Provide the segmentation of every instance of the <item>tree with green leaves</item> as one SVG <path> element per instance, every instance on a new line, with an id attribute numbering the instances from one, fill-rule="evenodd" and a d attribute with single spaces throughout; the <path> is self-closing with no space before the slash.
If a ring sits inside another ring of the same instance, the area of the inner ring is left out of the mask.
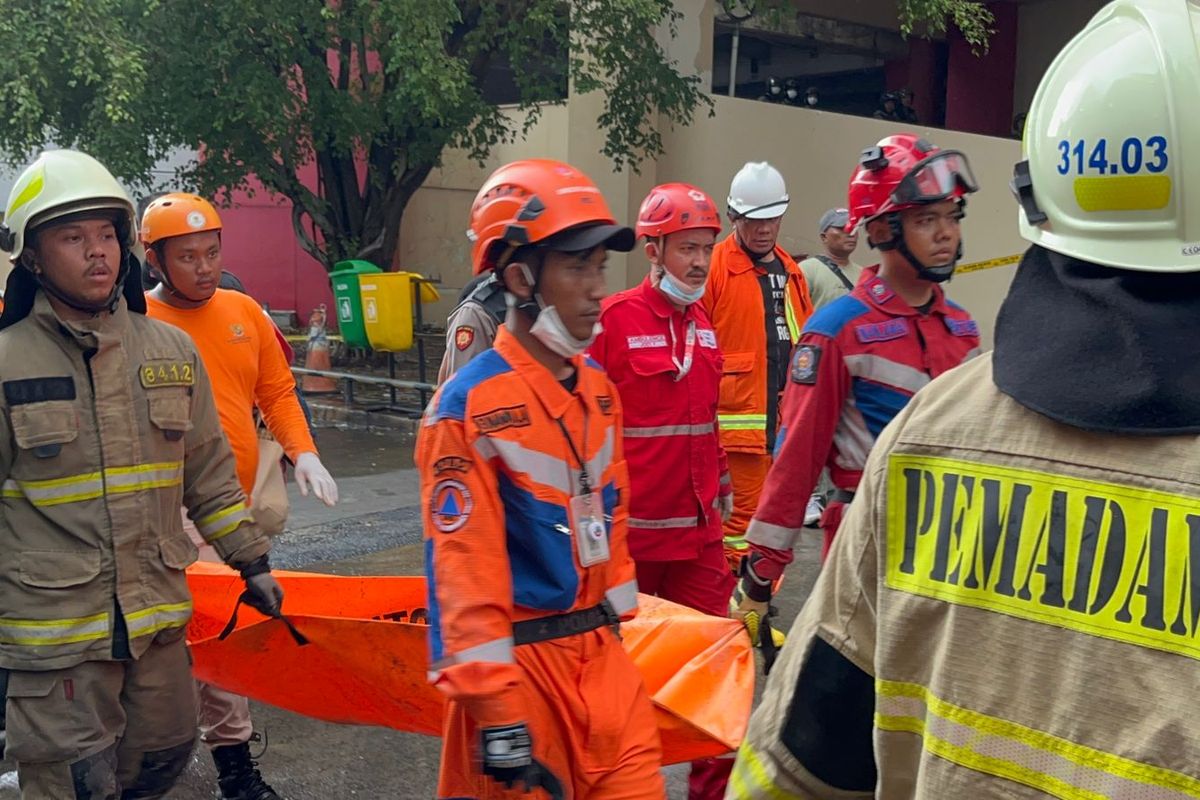
<path id="1" fill-rule="evenodd" d="M 0 105 L 8 111 L 0 132 L 0 148 L 17 164 L 48 142 L 88 150 L 135 187 L 149 188 L 153 164 L 179 148 L 201 151 L 204 157 L 179 169 L 175 183 L 218 198 L 253 186 L 253 178 L 292 201 L 294 228 L 304 249 L 327 267 L 352 256 L 391 264 L 405 207 L 448 147 L 461 147 L 481 161 L 495 144 L 518 137 L 536 122 L 544 102 L 565 99 L 568 80 L 578 92 L 602 91 L 605 100 L 598 124 L 607 133 L 605 152 L 618 167 L 630 167 L 661 150 L 657 115 L 685 124 L 709 103 L 696 76 L 681 76 L 654 38 L 656 28 L 673 30 L 679 15 L 669 0 L 389 0 L 85 0 L 5 0 L 0 25 Z M 520 114 L 507 113 L 486 91 L 498 85 Z M 315 165 L 315 186 L 302 178 Z"/>

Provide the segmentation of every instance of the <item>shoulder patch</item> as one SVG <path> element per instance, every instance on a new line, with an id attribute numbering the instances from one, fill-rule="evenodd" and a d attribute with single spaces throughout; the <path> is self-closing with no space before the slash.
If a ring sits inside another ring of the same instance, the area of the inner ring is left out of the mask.
<path id="1" fill-rule="evenodd" d="M 467 486 L 460 481 L 447 479 L 438 482 L 431 493 L 431 505 L 430 512 L 434 526 L 443 533 L 452 533 L 462 528 L 467 522 L 473 509 L 473 498 Z"/>
<path id="2" fill-rule="evenodd" d="M 715 331 L 708 329 L 697 329 L 698 340 L 701 346 L 706 348 L 713 349 L 717 348 L 717 341 Z"/>
<path id="3" fill-rule="evenodd" d="M 472 467 L 472 463 L 469 459 L 459 456 L 446 456 L 439 459 L 435 462 L 433 467 L 435 476 L 439 477 L 448 472 L 460 473 L 464 474 L 470 471 Z"/>
<path id="4" fill-rule="evenodd" d="M 518 405 L 497 409 L 473 416 L 472 420 L 478 428 L 481 433 L 488 434 L 511 428 L 531 426 L 531 422 L 527 405 Z"/>
<path id="5" fill-rule="evenodd" d="M 471 346 L 475 339 L 476 333 L 473 327 L 465 325 L 461 325 L 455 331 L 454 340 L 456 348 L 460 351 L 464 351 Z"/>
<path id="6" fill-rule="evenodd" d="M 952 335 L 962 337 L 979 336 L 979 330 L 977 322 L 972 319 L 956 319 L 949 317 L 944 317 L 945 324 Z"/>
<path id="7" fill-rule="evenodd" d="M 791 379 L 794 383 L 811 385 L 816 383 L 818 367 L 822 352 L 820 347 L 815 345 L 800 345 L 796 349 L 792 359 L 790 373 Z"/>
<path id="8" fill-rule="evenodd" d="M 611 395 L 597 395 L 595 399 L 599 408 L 604 415 L 608 416 L 612 415 L 613 400 Z"/>
<path id="9" fill-rule="evenodd" d="M 6 402 L 12 406 L 55 400 L 68 401 L 76 399 L 76 390 L 73 377 L 47 377 L 7 381 L 3 382 L 3 390 Z"/>
<path id="10" fill-rule="evenodd" d="M 896 318 L 885 322 L 864 324 L 855 327 L 855 334 L 859 342 L 863 343 L 887 341 L 901 338 L 909 332 L 907 321 L 901 318 Z"/>

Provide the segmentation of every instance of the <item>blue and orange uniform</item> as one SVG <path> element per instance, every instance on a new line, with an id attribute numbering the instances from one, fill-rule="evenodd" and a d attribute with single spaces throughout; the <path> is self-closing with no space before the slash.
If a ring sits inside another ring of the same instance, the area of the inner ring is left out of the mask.
<path id="1" fill-rule="evenodd" d="M 439 389 L 427 411 L 417 443 L 417 464 L 421 474 L 431 632 L 431 680 L 448 697 L 438 795 L 442 798 L 484 798 L 514 796 L 479 770 L 480 729 L 525 723 L 531 733 L 534 757 L 563 785 L 565 797 L 634 800 L 663 797 L 661 750 L 653 709 L 639 673 L 619 641 L 616 621 L 632 617 L 638 608 L 635 569 L 626 542 L 629 489 L 622 444 L 622 412 L 617 391 L 596 363 L 577 356 L 574 387 L 568 388 L 535 360 L 506 328 L 499 329 L 494 348 L 478 356 Z M 595 554 L 577 540 L 575 528 L 607 540 L 608 559 L 592 563 Z M 602 527 L 575 524 L 579 507 L 572 498 L 596 497 L 596 517 Z"/>
<path id="2" fill-rule="evenodd" d="M 837 492 L 820 520 L 825 533 L 824 552 L 828 551 L 845 509 L 857 489 L 869 453 L 880 433 L 917 391 L 933 379 L 979 353 L 979 328 L 966 310 L 947 299 L 941 287 L 933 283 L 931 301 L 925 309 L 916 309 L 895 294 L 873 267 L 865 270 L 853 292 L 826 305 L 808 320 L 792 359 L 774 461 L 757 509 L 747 531 L 755 574 L 763 581 L 776 581 L 792 558 L 792 547 L 802 531 L 808 497 L 826 466 Z"/>

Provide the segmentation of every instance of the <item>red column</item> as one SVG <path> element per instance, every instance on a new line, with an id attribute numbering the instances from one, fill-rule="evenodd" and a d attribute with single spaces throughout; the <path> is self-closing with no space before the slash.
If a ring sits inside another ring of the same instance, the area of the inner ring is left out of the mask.
<path id="1" fill-rule="evenodd" d="M 1018 3 L 992 3 L 987 6 L 995 18 L 988 53 L 976 56 L 971 46 L 956 29 L 948 33 L 949 57 L 946 92 L 946 108 L 945 127 L 962 131 L 1006 137 L 1011 129 L 1017 46 Z"/>

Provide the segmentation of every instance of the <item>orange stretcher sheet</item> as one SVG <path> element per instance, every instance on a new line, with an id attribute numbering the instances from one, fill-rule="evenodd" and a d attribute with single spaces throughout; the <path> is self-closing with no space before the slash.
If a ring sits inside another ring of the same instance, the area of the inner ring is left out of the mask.
<path id="1" fill-rule="evenodd" d="M 443 698 L 427 679 L 426 585 L 423 577 L 344 577 L 298 572 L 275 572 L 286 593 L 284 608 L 287 618 L 310 642 L 300 647 L 282 621 L 267 619 L 243 604 L 235 631 L 223 641 L 217 638 L 229 620 L 244 585 L 236 573 L 221 565 L 198 563 L 187 570 L 196 612 L 188 631 L 198 679 L 302 715 L 337 723 L 380 726 L 434 736 L 440 734 Z M 678 763 L 735 751 L 745 732 L 751 708 L 755 666 L 750 642 L 740 622 L 706 615 L 657 598 L 641 595 L 639 616 L 621 627 L 625 647 L 640 669 L 656 709 L 666 763 Z"/>

